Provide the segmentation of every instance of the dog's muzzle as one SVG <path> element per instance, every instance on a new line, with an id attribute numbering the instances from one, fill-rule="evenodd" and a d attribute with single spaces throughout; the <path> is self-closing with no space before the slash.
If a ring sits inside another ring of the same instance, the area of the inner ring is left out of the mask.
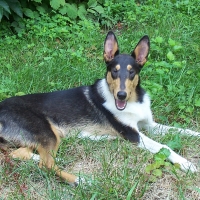
<path id="1" fill-rule="evenodd" d="M 115 99 L 115 103 L 118 110 L 124 110 L 126 106 L 127 103 L 125 99 L 126 99 L 127 95 L 127 93 L 123 91 L 119 91 L 117 94 L 118 99 Z"/>

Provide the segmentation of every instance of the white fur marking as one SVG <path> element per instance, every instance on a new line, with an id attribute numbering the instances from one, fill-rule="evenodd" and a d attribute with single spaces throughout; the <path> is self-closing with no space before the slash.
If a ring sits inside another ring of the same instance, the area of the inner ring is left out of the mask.
<path id="1" fill-rule="evenodd" d="M 187 129 L 178 128 L 164 125 L 156 123 L 157 122 L 154 122 L 150 124 L 147 128 L 151 129 L 149 130 L 151 131 L 155 134 L 160 134 L 165 135 L 168 131 L 173 130 L 176 132 L 178 132 L 183 135 L 194 136 L 200 136 L 200 133 Z"/>
<path id="2" fill-rule="evenodd" d="M 40 158 L 41 157 L 37 154 L 31 153 L 31 157 L 34 161 L 39 162 Z"/>
<path id="3" fill-rule="evenodd" d="M 92 180 L 85 179 L 84 177 L 77 177 L 75 181 L 75 184 L 80 185 L 80 184 L 84 184 L 85 185 L 86 184 L 90 186 L 92 185 Z"/>

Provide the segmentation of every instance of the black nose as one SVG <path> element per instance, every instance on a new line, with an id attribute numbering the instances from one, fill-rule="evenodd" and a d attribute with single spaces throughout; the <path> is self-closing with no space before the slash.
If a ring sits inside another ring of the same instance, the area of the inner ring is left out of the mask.
<path id="1" fill-rule="evenodd" d="M 119 99 L 120 100 L 125 100 L 125 99 L 127 95 L 127 93 L 123 91 L 119 91 L 117 94 L 117 96 Z"/>

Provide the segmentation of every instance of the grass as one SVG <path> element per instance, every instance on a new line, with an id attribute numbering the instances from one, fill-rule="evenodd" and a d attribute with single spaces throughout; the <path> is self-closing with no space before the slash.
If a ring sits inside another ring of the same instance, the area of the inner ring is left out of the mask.
<path id="1" fill-rule="evenodd" d="M 89 179 L 93 179 L 91 185 L 81 185 L 76 188 L 70 186 L 63 182 L 53 173 L 40 170 L 35 162 L 29 161 L 10 160 L 5 153 L 0 152 L 0 199 L 105 199 L 191 199 L 200 199 L 200 180 L 199 171 L 195 174 L 181 172 L 172 168 L 162 169 L 163 173 L 161 177 L 152 182 L 150 175 L 145 172 L 145 167 L 153 162 L 153 155 L 146 151 L 139 149 L 133 144 L 119 139 L 112 141 L 100 141 L 96 142 L 80 139 L 74 136 L 63 140 L 58 153 L 58 165 L 70 172 L 81 175 Z M 139 40 L 144 34 L 149 34 L 151 41 L 151 48 L 148 62 L 144 67 L 141 73 L 142 84 L 151 96 L 152 102 L 152 108 L 156 121 L 162 123 L 180 127 L 186 127 L 200 132 L 200 71 L 199 26 L 196 19 L 182 12 L 175 11 L 169 6 L 158 5 L 153 9 L 150 5 L 148 12 L 141 6 L 137 14 L 137 19 L 132 19 L 130 15 L 126 25 L 116 31 L 121 52 L 131 52 Z M 60 90 L 78 86 L 92 84 L 96 79 L 104 77 L 106 69 L 103 60 L 103 41 L 107 32 L 89 23 L 81 26 L 74 26 L 72 32 L 54 39 L 46 37 L 36 37 L 28 34 L 24 37 L 9 36 L 1 38 L 0 49 L 0 73 L 1 77 L 0 86 L 0 99 L 22 94 Z M 199 138 L 180 136 L 182 147 L 178 152 L 199 167 L 199 149 L 200 145 Z M 172 135 L 163 136 L 150 134 L 149 137 L 161 143 L 167 143 L 173 139 Z"/>

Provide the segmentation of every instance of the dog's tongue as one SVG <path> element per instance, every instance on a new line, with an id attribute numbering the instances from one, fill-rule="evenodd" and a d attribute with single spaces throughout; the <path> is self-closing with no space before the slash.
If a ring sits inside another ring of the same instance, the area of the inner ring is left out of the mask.
<path id="1" fill-rule="evenodd" d="M 125 109 L 126 105 L 126 101 L 124 100 L 120 100 L 116 99 L 115 102 L 116 100 L 116 106 L 118 110 L 122 110 Z"/>

